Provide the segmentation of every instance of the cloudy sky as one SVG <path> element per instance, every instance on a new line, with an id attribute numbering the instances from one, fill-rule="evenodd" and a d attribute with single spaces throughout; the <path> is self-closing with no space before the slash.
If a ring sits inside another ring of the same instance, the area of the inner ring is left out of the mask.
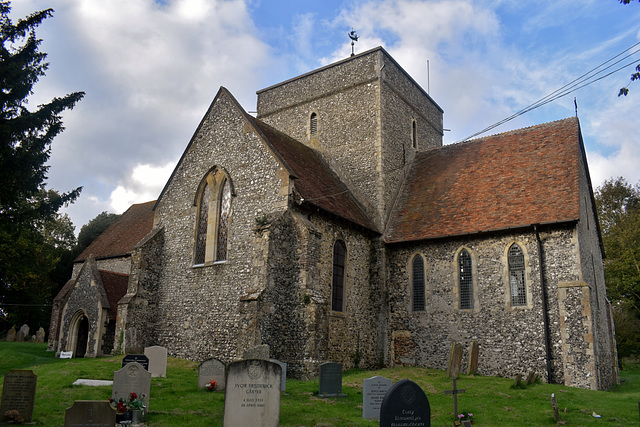
<path id="1" fill-rule="evenodd" d="M 624 65 L 640 62 L 640 53 L 624 58 L 640 48 L 640 2 L 622 6 L 617 0 L 538 0 L 534 2 L 515 0 L 443 1 L 401 0 L 13 0 L 13 21 L 34 11 L 52 7 L 56 13 L 39 27 L 36 35 L 43 40 L 41 50 L 48 53 L 49 70 L 36 86 L 31 106 L 74 91 L 86 91 L 86 96 L 73 110 L 64 114 L 65 131 L 53 142 L 48 186 L 62 192 L 83 185 L 80 200 L 66 210 L 78 229 L 102 211 L 122 213 L 130 204 L 155 200 L 220 86 L 228 88 L 247 111 L 255 111 L 257 90 L 350 56 L 351 48 L 347 34 L 353 27 L 360 36 L 355 53 L 382 45 L 444 109 L 445 143 L 457 142 L 528 107 L 596 68 L 590 76 L 617 61 L 622 60 L 586 82 L 585 86 L 490 130 L 491 134 L 573 116 L 575 96 L 594 187 L 611 177 L 624 176 L 631 184 L 640 181 L 640 81 L 630 84 L 630 96 L 618 98 L 618 90 L 629 83 L 634 64 L 603 78 Z"/>

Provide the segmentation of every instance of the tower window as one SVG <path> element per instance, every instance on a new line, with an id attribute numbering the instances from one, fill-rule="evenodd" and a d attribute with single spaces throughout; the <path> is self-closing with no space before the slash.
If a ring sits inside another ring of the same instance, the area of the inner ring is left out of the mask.
<path id="1" fill-rule="evenodd" d="M 412 123 L 412 146 L 413 148 L 417 148 L 417 125 L 415 120 L 413 120 Z"/>
<path id="2" fill-rule="evenodd" d="M 309 131 L 310 135 L 315 135 L 317 132 L 317 124 L 318 126 L 317 119 L 317 115 L 314 111 L 313 113 L 311 113 L 309 125 Z"/>
<path id="3" fill-rule="evenodd" d="M 333 252 L 333 263 L 332 286 L 332 302 L 331 307 L 332 311 L 341 312 L 344 310 L 344 293 L 345 271 L 346 245 L 341 240 L 337 240 L 334 245 Z"/>

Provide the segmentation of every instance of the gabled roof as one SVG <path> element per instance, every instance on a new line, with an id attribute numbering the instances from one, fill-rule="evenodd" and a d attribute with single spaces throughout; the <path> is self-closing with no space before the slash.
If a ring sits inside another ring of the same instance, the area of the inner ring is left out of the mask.
<path id="1" fill-rule="evenodd" d="M 98 270 L 101 278 L 108 301 L 110 306 L 108 312 L 109 318 L 113 320 L 116 319 L 118 306 L 118 301 L 126 294 L 128 285 L 129 276 L 130 275 L 103 270 Z"/>
<path id="2" fill-rule="evenodd" d="M 81 262 L 86 260 L 90 254 L 97 259 L 120 257 L 129 255 L 135 245 L 147 235 L 152 230 L 154 214 L 153 209 L 155 201 L 133 205 L 99 236 L 76 258 L 74 262 Z"/>
<path id="3" fill-rule="evenodd" d="M 581 136 L 577 117 L 563 120 L 442 147 L 418 153 L 398 201 L 385 234 L 386 242 L 391 243 L 429 239 L 523 227 L 540 224 L 575 221 L 579 219 L 579 187 Z"/>
<path id="4" fill-rule="evenodd" d="M 348 188 L 331 169 L 316 151 L 259 120 L 248 116 L 271 149 L 276 152 L 279 159 L 290 172 L 294 180 L 294 188 L 303 201 L 375 232 L 376 228 L 366 214 L 364 210 Z"/>

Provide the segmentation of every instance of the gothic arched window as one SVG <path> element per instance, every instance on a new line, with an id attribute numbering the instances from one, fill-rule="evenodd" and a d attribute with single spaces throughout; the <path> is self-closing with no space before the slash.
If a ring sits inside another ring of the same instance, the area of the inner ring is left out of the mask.
<path id="1" fill-rule="evenodd" d="M 424 259 L 420 254 L 416 254 L 413 258 L 411 265 L 412 305 L 412 311 L 425 311 L 425 276 Z"/>
<path id="2" fill-rule="evenodd" d="M 197 204 L 197 217 L 194 262 L 196 266 L 216 262 L 221 262 L 227 260 L 227 251 L 231 210 L 231 203 L 232 189 L 230 181 L 224 172 L 218 170 L 208 174 L 205 178 Z"/>
<path id="3" fill-rule="evenodd" d="M 525 280 L 525 268 L 524 253 L 518 244 L 515 243 L 511 245 L 508 251 L 509 284 L 510 288 L 511 304 L 513 306 L 524 306 L 527 304 L 527 300 Z"/>
<path id="4" fill-rule="evenodd" d="M 334 245 L 333 250 L 333 270 L 332 275 L 331 302 L 331 311 L 344 312 L 344 299 L 345 277 L 346 247 L 343 241 L 337 240 Z"/>
<path id="5" fill-rule="evenodd" d="M 458 265 L 459 309 L 473 309 L 473 285 L 472 262 L 471 254 L 464 248 L 458 255 Z"/>

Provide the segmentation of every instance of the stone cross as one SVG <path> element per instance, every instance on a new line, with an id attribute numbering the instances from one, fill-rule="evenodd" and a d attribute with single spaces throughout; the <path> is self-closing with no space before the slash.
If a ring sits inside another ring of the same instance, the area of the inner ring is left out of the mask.
<path id="1" fill-rule="evenodd" d="M 457 402 L 457 394 L 465 393 L 466 389 L 457 389 L 456 384 L 456 378 L 453 378 L 453 389 L 451 390 L 445 390 L 444 393 L 445 395 L 449 395 L 449 394 L 453 395 L 453 406 L 454 416 L 458 417 L 456 416 L 458 415 Z"/>

